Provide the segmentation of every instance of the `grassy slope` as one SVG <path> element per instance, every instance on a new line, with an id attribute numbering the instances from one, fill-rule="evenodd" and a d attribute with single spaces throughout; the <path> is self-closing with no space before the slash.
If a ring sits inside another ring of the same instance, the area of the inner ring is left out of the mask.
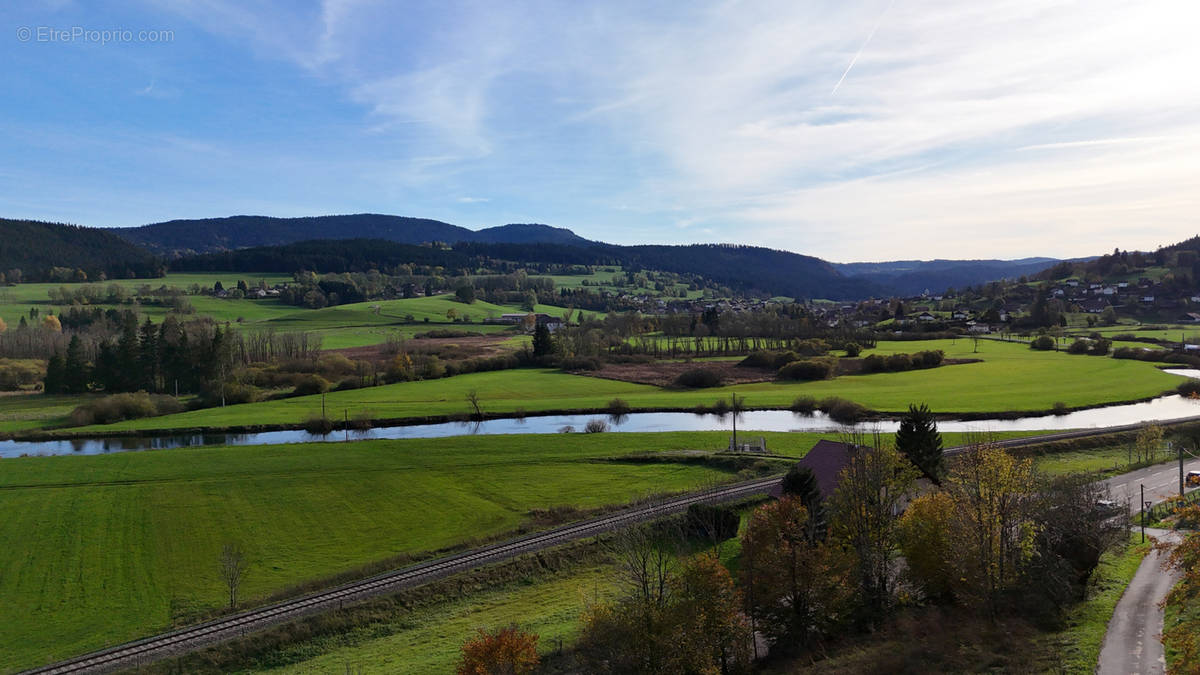
<path id="1" fill-rule="evenodd" d="M 716 448 L 725 443 L 725 434 L 715 433 L 573 435 L 547 439 L 518 436 L 178 450 L 96 456 L 0 459 L 0 540 L 11 544 L 0 549 L 0 594 L 6 605 L 0 616 L 0 672 L 25 667 L 152 632 L 220 605 L 222 592 L 215 570 L 218 551 L 227 540 L 241 541 L 252 564 L 242 596 L 252 602 L 288 587 L 401 554 L 433 550 L 512 530 L 526 521 L 529 510 L 569 504 L 585 508 L 625 502 L 650 493 L 687 489 L 731 474 L 697 465 L 596 463 L 586 460 L 640 450 Z M 782 452 L 800 453 L 812 445 L 814 435 L 777 433 L 770 441 Z"/>
<path id="2" fill-rule="evenodd" d="M 785 384 L 768 382 L 696 391 L 680 391 L 534 369 L 473 374 L 446 379 L 406 383 L 327 394 L 326 403 L 330 410 L 370 411 L 379 419 L 466 413 L 466 393 L 477 390 L 485 411 L 499 413 L 518 410 L 587 409 L 603 408 L 611 398 L 620 397 L 635 408 L 662 407 L 688 408 L 728 397 L 731 391 L 745 397 L 747 406 L 785 408 L 799 395 L 847 397 L 881 411 L 903 411 L 911 402 L 926 402 L 936 412 L 988 412 L 1018 410 L 1046 410 L 1059 401 L 1071 406 L 1087 406 L 1152 396 L 1178 385 L 1180 379 L 1143 362 L 1035 351 L 1019 344 L 982 341 L 974 354 L 970 340 L 884 343 L 875 351 L 886 353 L 934 348 L 944 349 L 949 357 L 985 359 L 980 363 L 947 366 L 930 370 L 842 377 L 820 382 Z M 103 428 L 116 429 L 155 429 L 301 422 L 321 407 L 320 396 L 233 406 L 120 423 Z"/>
<path id="3" fill-rule="evenodd" d="M 367 631 L 304 644 L 296 650 L 320 654 L 289 666 L 247 672 L 344 674 L 348 666 L 355 673 L 406 674 L 443 673 L 452 672 L 463 642 L 478 628 L 493 629 L 514 623 L 539 635 L 539 652 L 546 653 L 556 648 L 560 639 L 567 647 L 575 640 L 579 630 L 578 621 L 586 599 L 610 597 L 617 591 L 614 569 L 601 566 L 574 570 L 547 578 L 539 578 L 528 584 L 516 583 L 482 591 L 443 605 L 417 609 L 383 628 L 391 633 L 378 637 L 370 636 Z"/>

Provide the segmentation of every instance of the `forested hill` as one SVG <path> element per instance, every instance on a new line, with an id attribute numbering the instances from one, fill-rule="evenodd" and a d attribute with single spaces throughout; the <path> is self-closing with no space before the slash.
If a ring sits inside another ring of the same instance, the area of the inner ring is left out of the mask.
<path id="1" fill-rule="evenodd" d="M 656 246 L 621 246 L 593 243 L 583 246 L 542 243 L 527 244 L 464 242 L 449 248 L 409 245 L 392 242 L 365 239 L 298 242 L 282 246 L 252 248 L 183 257 L 170 263 L 175 271 L 246 270 L 289 272 L 304 270 L 324 272 L 346 272 L 390 269 L 402 264 L 439 265 L 449 270 L 478 267 L 486 263 L 509 262 L 515 267 L 535 267 L 540 263 L 571 265 L 619 265 L 631 270 L 647 269 L 697 275 L 741 291 L 806 298 L 852 299 L 881 294 L 883 290 L 865 281 L 844 277 L 824 261 L 808 256 L 756 247 L 724 245 Z"/>
<path id="2" fill-rule="evenodd" d="M 0 271 L 10 278 L 17 269 L 21 278 L 6 279 L 10 281 L 92 281 L 102 278 L 142 278 L 160 276 L 162 272 L 160 263 L 147 251 L 103 229 L 36 221 L 0 219 Z"/>
<path id="3" fill-rule="evenodd" d="M 1062 261 L 1051 258 L 1027 258 L 1015 260 L 918 260 L 877 263 L 835 263 L 834 268 L 845 275 L 872 282 L 888 288 L 897 295 L 916 295 L 928 290 L 935 293 L 951 288 L 961 288 L 1004 279 L 1015 280 L 1023 276 L 1032 277 Z"/>
<path id="4" fill-rule="evenodd" d="M 476 231 L 437 220 L 377 214 L 356 214 L 292 218 L 251 216 L 171 221 L 130 228 L 114 228 L 113 232 L 160 255 L 173 256 L 255 247 L 283 245 L 301 241 L 324 239 L 374 239 L 411 244 L 434 242 L 548 243 L 581 245 L 591 243 L 566 229 L 536 224 L 510 224 Z"/>

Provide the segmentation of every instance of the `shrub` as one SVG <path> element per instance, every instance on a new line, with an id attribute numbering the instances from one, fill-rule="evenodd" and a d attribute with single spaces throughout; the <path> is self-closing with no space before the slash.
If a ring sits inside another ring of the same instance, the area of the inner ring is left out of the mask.
<path id="1" fill-rule="evenodd" d="M 1111 341 L 1101 338 L 1093 341 L 1088 352 L 1090 355 L 1101 356 L 1106 356 L 1108 353 L 1111 346 Z"/>
<path id="2" fill-rule="evenodd" d="M 570 425 L 566 425 L 559 428 L 557 433 L 575 433 L 575 428 Z"/>
<path id="3" fill-rule="evenodd" d="M 326 435 L 333 431 L 333 423 L 329 419 L 319 416 L 314 415 L 307 418 L 303 424 L 304 430 L 311 434 L 318 435 Z"/>
<path id="4" fill-rule="evenodd" d="M 844 349 L 848 358 L 856 358 L 861 354 L 862 346 L 854 342 L 849 342 L 844 345 Z"/>
<path id="5" fill-rule="evenodd" d="M 800 355 L 808 357 L 815 356 L 821 356 L 828 353 L 830 346 L 826 341 L 815 337 L 814 339 L 802 340 L 796 343 L 795 348 L 795 352 Z"/>
<path id="6" fill-rule="evenodd" d="M 724 399 L 718 399 L 710 408 L 711 412 L 719 416 L 723 416 L 730 412 L 730 406 L 728 401 Z"/>
<path id="7" fill-rule="evenodd" d="M 334 390 L 341 391 L 357 389 L 361 387 L 360 379 L 356 376 L 349 376 L 340 380 Z"/>
<path id="8" fill-rule="evenodd" d="M 870 411 L 858 403 L 838 397 L 830 397 L 821 401 L 821 409 L 828 414 L 833 421 L 844 424 L 855 424 L 866 418 Z"/>
<path id="9" fill-rule="evenodd" d="M 1091 341 L 1083 338 L 1078 338 L 1066 349 L 1067 353 L 1076 355 L 1088 353 L 1091 348 Z"/>
<path id="10" fill-rule="evenodd" d="M 1057 401 L 1052 406 L 1052 410 L 1055 415 L 1062 415 L 1068 413 L 1068 407 L 1063 401 Z"/>
<path id="11" fill-rule="evenodd" d="M 836 374 L 836 363 L 828 359 L 806 359 L 808 360 L 795 361 L 784 366 L 777 371 L 777 378 L 785 380 L 805 381 L 829 379 Z"/>
<path id="12" fill-rule="evenodd" d="M 941 350 L 927 350 L 916 353 L 912 355 L 912 363 L 914 368 L 932 368 L 940 366 L 944 360 L 944 352 Z"/>
<path id="13" fill-rule="evenodd" d="M 722 382 L 720 374 L 714 371 L 703 368 L 693 368 L 682 373 L 675 379 L 674 384 L 677 386 L 687 388 L 708 388 L 720 386 Z"/>
<path id="14" fill-rule="evenodd" d="M 814 398 L 810 396 L 802 396 L 796 398 L 790 406 L 790 410 L 795 413 L 807 415 L 811 415 L 819 406 L 818 401 Z"/>
<path id="15" fill-rule="evenodd" d="M 1200 380 L 1190 379 L 1178 385 L 1177 390 L 1178 393 L 1185 397 L 1192 398 L 1200 397 Z"/>
<path id="16" fill-rule="evenodd" d="M 310 375 L 300 378 L 297 382 L 293 391 L 293 395 L 300 396 L 319 394 L 324 393 L 329 391 L 330 385 L 329 381 L 318 375 Z"/>
<path id="17" fill-rule="evenodd" d="M 1042 335 L 1031 341 L 1030 345 L 1031 349 L 1044 351 L 1053 350 L 1055 347 L 1055 340 L 1051 337 L 1046 335 Z"/>
<path id="18" fill-rule="evenodd" d="M 887 359 L 881 355 L 873 354 L 863 359 L 862 364 L 862 372 L 867 373 L 886 372 L 888 369 Z"/>
<path id="19" fill-rule="evenodd" d="M 43 381 L 45 377 L 45 368 L 40 361 L 23 361 L 0 358 L 0 390 L 10 391 L 19 389 L 23 386 L 34 385 Z"/>
<path id="20" fill-rule="evenodd" d="M 184 410 L 184 406 L 173 397 L 164 395 L 150 395 L 145 392 L 115 394 L 79 406 L 72 411 L 70 418 L 74 425 L 107 424 L 124 420 L 136 419 L 180 412 Z"/>
<path id="21" fill-rule="evenodd" d="M 631 410 L 631 408 L 627 402 L 619 398 L 614 398 L 607 403 L 607 410 L 610 415 L 616 416 L 628 414 Z"/>
<path id="22" fill-rule="evenodd" d="M 585 433 L 600 433 L 608 431 L 609 427 L 608 423 L 605 420 L 596 418 L 597 419 L 592 419 L 587 422 L 584 429 Z"/>
<path id="23" fill-rule="evenodd" d="M 740 523 L 740 516 L 737 510 L 731 506 L 705 503 L 696 503 L 689 506 L 686 515 L 686 530 L 691 536 L 718 542 L 736 537 Z"/>
<path id="24" fill-rule="evenodd" d="M 898 372 L 911 370 L 914 365 L 912 357 L 908 354 L 895 354 L 887 356 L 886 361 L 887 371 Z"/>

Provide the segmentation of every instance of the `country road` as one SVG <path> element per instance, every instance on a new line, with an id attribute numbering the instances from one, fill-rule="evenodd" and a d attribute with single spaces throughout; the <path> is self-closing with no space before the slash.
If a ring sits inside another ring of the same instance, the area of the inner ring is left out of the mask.
<path id="1" fill-rule="evenodd" d="M 1160 638 L 1164 623 L 1164 613 L 1159 604 L 1177 580 L 1177 574 L 1166 571 L 1161 566 L 1164 556 L 1157 551 L 1152 551 L 1145 557 L 1117 605 L 1107 628 L 1096 672 L 1100 675 L 1158 675 L 1165 672 L 1165 659 L 1164 648 Z M 1166 530 L 1147 530 L 1147 534 L 1152 534 L 1159 539 L 1177 539 L 1177 533 Z"/>

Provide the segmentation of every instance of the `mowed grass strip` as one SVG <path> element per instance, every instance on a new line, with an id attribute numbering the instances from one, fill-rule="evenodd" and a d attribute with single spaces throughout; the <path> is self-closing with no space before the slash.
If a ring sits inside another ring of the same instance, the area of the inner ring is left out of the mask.
<path id="1" fill-rule="evenodd" d="M 938 413 L 972 413 L 1018 411 L 1047 411 L 1060 402 L 1072 407 L 1092 406 L 1155 396 L 1178 385 L 1182 380 L 1143 362 L 1035 351 L 1024 345 L 980 340 L 977 353 L 970 339 L 911 342 L 883 342 L 873 352 L 884 354 L 942 348 L 949 358 L 979 358 L 982 362 L 947 366 L 926 370 L 841 377 L 831 380 L 802 383 L 766 382 L 702 390 L 675 390 L 563 373 L 550 369 L 519 369 L 329 393 L 324 401 L 329 415 L 370 413 L 374 418 L 407 418 L 468 413 L 467 394 L 475 390 L 485 412 L 507 414 L 522 409 L 526 411 L 603 409 L 612 398 L 621 398 L 634 408 L 690 408 L 738 393 L 751 408 L 786 408 L 799 396 L 848 398 L 879 411 L 900 412 L 911 403 L 926 403 Z M 88 432 L 115 429 L 158 429 L 239 426 L 261 424 L 299 424 L 322 409 L 320 395 L 195 411 L 83 429 Z"/>
<path id="2" fill-rule="evenodd" d="M 530 510 L 570 505 L 583 509 L 623 503 L 654 493 L 682 491 L 735 476 L 700 464 L 596 462 L 634 451 L 719 448 L 727 442 L 725 433 L 515 436 L 229 448 L 201 448 L 91 456 L 0 459 L 0 567 L 0 598 L 0 672 L 26 668 L 158 631 L 221 607 L 224 591 L 216 571 L 219 552 L 226 541 L 244 545 L 251 565 L 241 595 L 253 603 L 297 584 L 317 580 L 398 555 L 433 551 L 508 532 L 527 522 Z M 769 440 L 785 452 L 803 452 L 816 440 L 812 435 L 778 434 Z"/>

